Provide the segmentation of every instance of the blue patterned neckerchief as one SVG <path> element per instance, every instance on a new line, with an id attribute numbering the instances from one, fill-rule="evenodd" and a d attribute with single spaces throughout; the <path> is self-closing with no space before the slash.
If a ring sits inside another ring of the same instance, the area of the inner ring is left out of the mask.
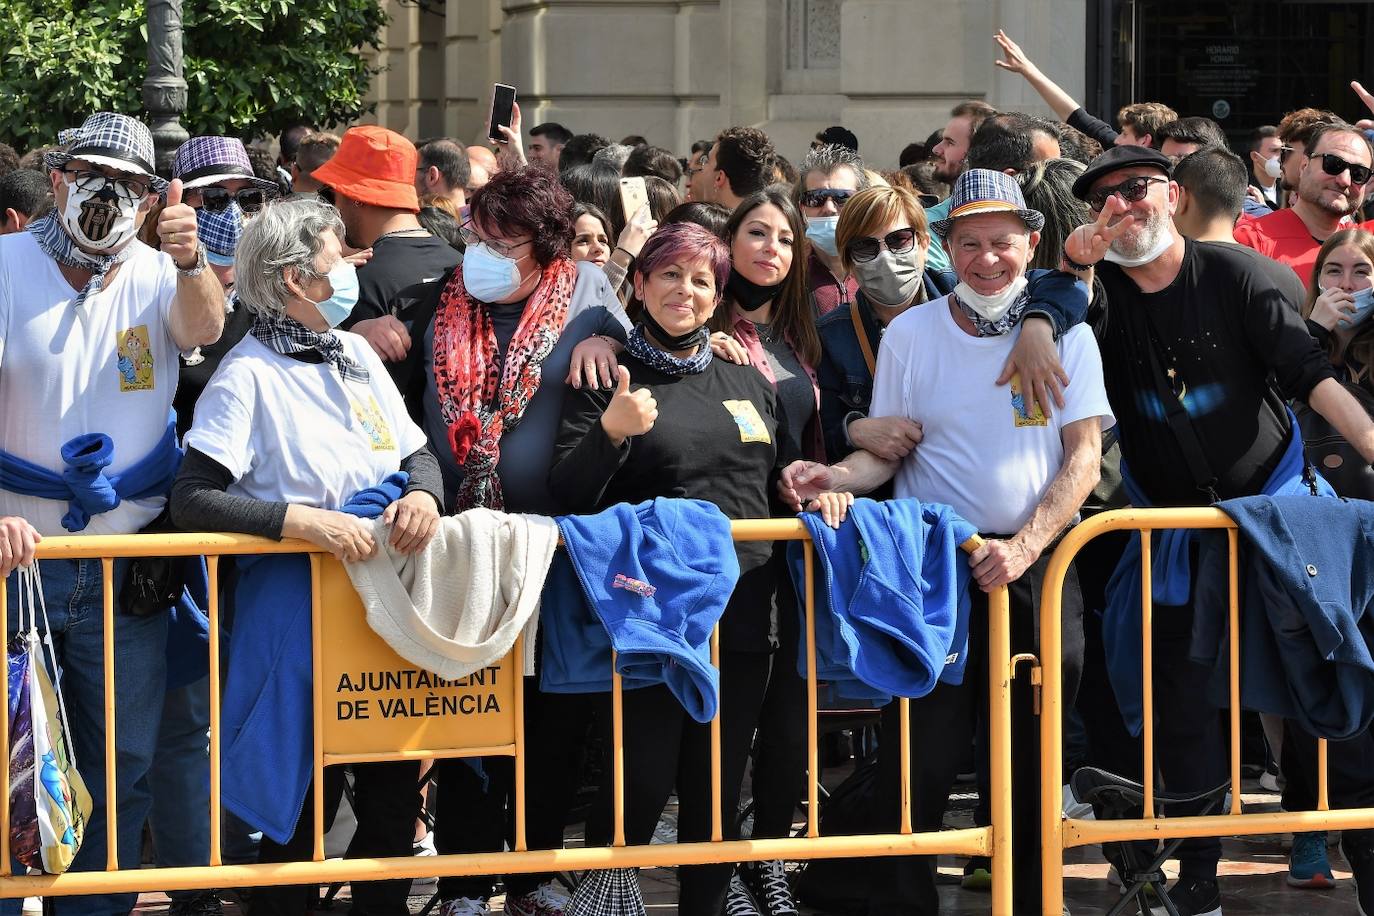
<path id="1" fill-rule="evenodd" d="M 651 368 L 669 375 L 699 374 L 708 367 L 713 357 L 709 344 L 709 333 L 704 325 L 699 331 L 697 337 L 697 349 L 694 355 L 685 359 L 679 358 L 653 345 L 645 336 L 643 324 L 637 324 L 629 333 L 626 345 L 627 351 Z"/>

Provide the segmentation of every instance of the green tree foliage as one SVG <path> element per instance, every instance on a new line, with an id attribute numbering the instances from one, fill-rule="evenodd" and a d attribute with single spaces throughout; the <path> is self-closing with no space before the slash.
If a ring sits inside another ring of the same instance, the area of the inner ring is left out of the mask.
<path id="1" fill-rule="evenodd" d="M 183 0 L 184 47 L 188 102 L 182 123 L 192 135 L 214 134 L 255 138 L 303 122 L 327 126 L 354 120 L 371 109 L 363 100 L 376 69 L 369 66 L 358 49 L 376 46 L 386 19 L 379 0 Z M 0 139 L 22 150 L 55 142 L 58 130 L 78 125 L 90 112 L 107 109 L 138 115 L 143 111 L 141 87 L 147 72 L 145 0 L 0 0 Z"/>

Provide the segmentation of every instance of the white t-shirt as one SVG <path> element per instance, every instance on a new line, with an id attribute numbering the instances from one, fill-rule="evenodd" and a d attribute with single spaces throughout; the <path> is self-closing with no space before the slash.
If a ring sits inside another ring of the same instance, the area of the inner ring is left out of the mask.
<path id="1" fill-rule="evenodd" d="M 277 353 L 250 334 L 229 350 L 197 402 L 193 424 L 185 438 L 186 448 L 194 448 L 227 468 L 234 478 L 229 494 L 336 510 L 359 491 L 372 486 L 399 469 L 401 460 L 427 444 L 425 435 L 409 416 L 400 394 L 383 365 L 362 336 L 336 331 L 347 355 L 366 366 L 371 379 L 366 383 L 343 379 L 330 363 L 309 363 Z"/>
<path id="2" fill-rule="evenodd" d="M 1015 379 L 1011 385 L 994 384 L 1018 338 L 1021 326 L 1002 336 L 973 338 L 956 324 L 946 297 L 905 311 L 891 322 L 883 337 L 878 355 L 870 417 L 902 416 L 922 423 L 924 439 L 899 467 L 895 479 L 895 495 L 948 504 L 983 533 L 1013 535 L 1026 523 L 1060 468 L 1063 455 L 1061 427 L 1078 420 L 1101 416 L 1104 430 L 1115 423 L 1105 392 L 1100 354 L 1090 327 L 1080 323 L 1059 339 L 1059 358 L 1072 383 L 1064 389 L 1066 405 L 1047 419 L 1037 412 L 1028 418 L 1018 406 L 1023 402 Z"/>
<path id="3" fill-rule="evenodd" d="M 137 241 L 130 242 L 131 252 L 107 285 L 77 308 L 73 305 L 77 292 L 62 275 L 56 262 L 44 253 L 28 231 L 0 237 L 0 448 L 55 472 L 62 472 L 61 446 L 82 433 L 106 433 L 114 442 L 114 456 L 106 474 L 115 474 L 149 455 L 166 431 L 178 377 L 178 349 L 171 336 L 169 319 L 176 290 L 176 270 L 169 257 Z M 24 496 L 0 488 L 0 515 L 22 515 L 43 535 L 68 535 L 59 522 L 67 510 L 67 502 Z M 166 498 L 159 498 L 123 502 L 113 510 L 93 517 L 81 534 L 134 533 L 158 516 Z"/>

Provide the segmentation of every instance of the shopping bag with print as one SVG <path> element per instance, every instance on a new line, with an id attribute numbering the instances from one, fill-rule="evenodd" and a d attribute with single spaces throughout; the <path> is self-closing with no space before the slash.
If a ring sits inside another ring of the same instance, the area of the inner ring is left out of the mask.
<path id="1" fill-rule="evenodd" d="M 68 871 L 78 851 L 92 807 L 92 799 L 73 761 L 69 724 L 49 629 L 37 563 L 18 572 L 18 633 L 8 652 L 8 696 L 9 700 L 11 852 L 23 864 L 52 875 Z M 37 629 L 37 619 L 40 613 L 44 623 L 42 636 Z M 49 665 L 43 664 L 45 648 Z"/>

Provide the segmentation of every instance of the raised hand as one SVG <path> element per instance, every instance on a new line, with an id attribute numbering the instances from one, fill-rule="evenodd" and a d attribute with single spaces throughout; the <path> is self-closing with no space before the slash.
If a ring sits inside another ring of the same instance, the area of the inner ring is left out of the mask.
<path id="1" fill-rule="evenodd" d="M 1013 73 L 1024 74 L 1028 72 L 1037 70 L 1036 66 L 1024 53 L 1017 43 L 999 29 L 996 35 L 995 40 L 1003 52 L 1004 59 L 994 61 L 995 66 Z"/>
<path id="2" fill-rule="evenodd" d="M 198 230 L 195 210 L 182 202 L 183 192 L 181 179 L 172 179 L 166 193 L 166 203 L 158 218 L 157 230 L 161 250 L 169 255 L 180 269 L 194 268 L 198 259 Z"/>
<path id="3" fill-rule="evenodd" d="M 1131 215 L 1125 215 L 1112 226 L 1111 220 L 1126 213 L 1130 206 L 1116 194 L 1108 198 L 1096 220 L 1092 223 L 1080 226 L 1071 233 L 1065 243 L 1064 252 L 1068 259 L 1078 264 L 1094 265 L 1104 257 L 1111 245 L 1127 229 L 1134 224 L 1135 218 Z"/>
<path id="4" fill-rule="evenodd" d="M 631 382 L 629 370 L 623 364 L 619 369 L 619 380 L 615 393 L 601 419 L 601 424 L 607 435 L 618 448 L 629 437 L 644 434 L 652 430 L 658 415 L 657 404 L 647 387 L 631 392 L 629 387 Z"/>

